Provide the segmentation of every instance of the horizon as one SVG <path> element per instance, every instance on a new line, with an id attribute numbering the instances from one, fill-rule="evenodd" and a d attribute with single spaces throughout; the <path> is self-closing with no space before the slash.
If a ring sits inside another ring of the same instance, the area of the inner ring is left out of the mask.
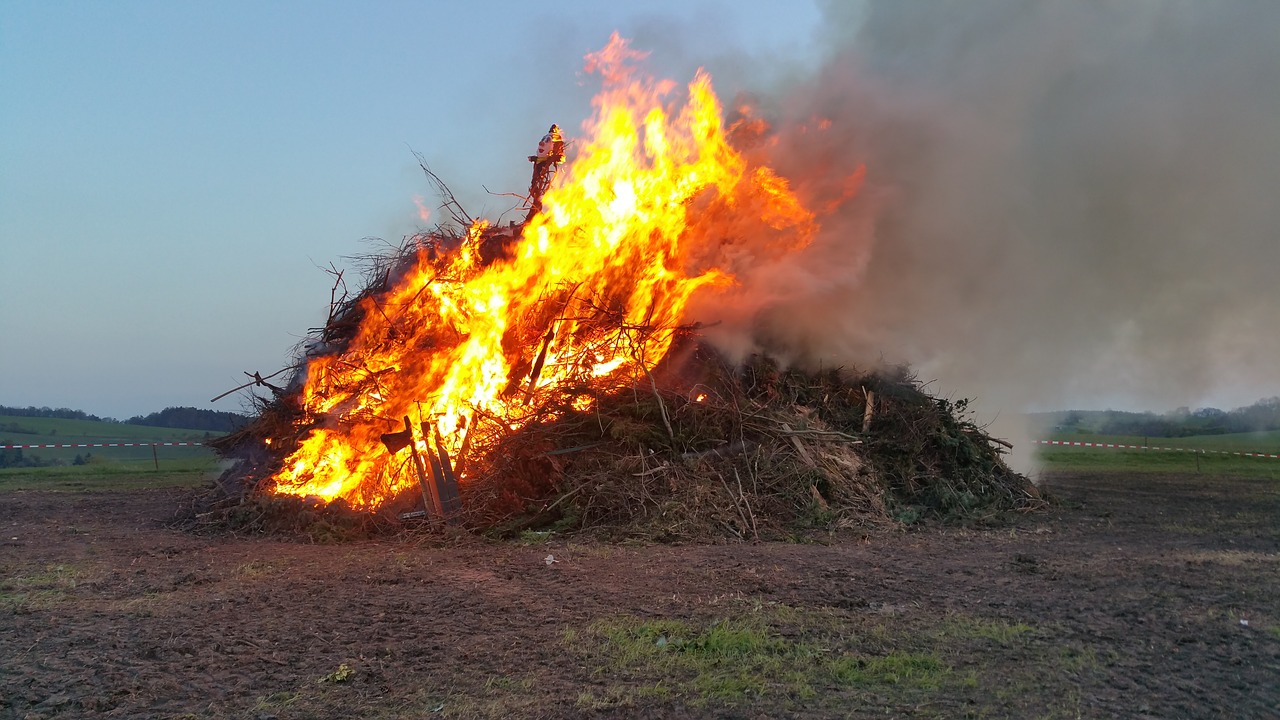
<path id="1" fill-rule="evenodd" d="M 1211 406 L 1181 406 L 1164 410 L 1154 409 L 1136 409 L 1067 407 L 1045 410 L 1026 410 L 1020 414 L 1028 416 L 1068 413 L 1108 413 L 1153 414 L 1159 416 L 1173 415 L 1185 411 L 1193 413 L 1205 410 L 1217 410 L 1229 413 L 1254 407 L 1280 398 L 1280 396 L 1260 397 L 1253 402 L 1228 408 Z M 15 410 L 83 413 L 90 419 L 112 422 L 126 422 L 131 419 L 159 414 L 166 410 L 177 409 L 192 409 L 214 413 L 229 413 L 248 418 L 255 417 L 250 414 L 228 410 L 221 410 L 191 406 L 168 406 L 148 412 L 121 417 L 101 415 L 73 407 L 41 405 L 32 405 L 18 406 L 0 401 L 0 416 L 20 417 L 6 414 L 4 410 L 8 409 Z"/>

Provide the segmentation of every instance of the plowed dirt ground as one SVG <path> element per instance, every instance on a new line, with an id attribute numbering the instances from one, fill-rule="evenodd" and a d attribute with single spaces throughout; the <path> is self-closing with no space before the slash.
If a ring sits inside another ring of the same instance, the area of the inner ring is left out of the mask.
<path id="1" fill-rule="evenodd" d="M 1275 481 L 1183 475 L 1055 475 L 1044 482 L 1062 503 L 1053 509 L 979 528 L 926 526 L 833 538 L 829 543 L 691 546 L 621 546 L 534 536 L 514 545 L 457 539 L 442 547 L 419 539 L 318 546 L 271 539 L 199 536 L 166 527 L 188 490 L 69 494 L 22 491 L 0 495 L 0 718 L 422 718 L 439 717 L 1280 718 L 1280 488 Z"/>

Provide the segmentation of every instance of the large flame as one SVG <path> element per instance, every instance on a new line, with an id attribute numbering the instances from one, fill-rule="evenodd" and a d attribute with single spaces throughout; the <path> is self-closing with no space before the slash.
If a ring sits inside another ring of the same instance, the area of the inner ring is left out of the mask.
<path id="1" fill-rule="evenodd" d="M 766 245 L 782 253 L 808 244 L 817 228 L 813 214 L 802 206 L 785 181 L 767 167 L 752 165 L 729 144 L 709 76 L 699 71 L 680 99 L 674 83 L 645 77 L 635 69 L 639 54 L 615 34 L 604 49 L 587 57 L 587 70 L 600 75 L 603 87 L 556 185 L 545 195 L 542 212 L 526 223 L 510 260 L 484 263 L 479 246 L 489 229 L 482 220 L 469 229 L 465 242 L 444 261 L 420 253 L 418 263 L 383 296 L 365 299 L 360 328 L 342 353 L 310 360 L 302 397 L 307 413 L 318 425 L 287 459 L 275 479 L 275 492 L 345 499 L 358 507 L 375 507 L 416 481 L 378 440 L 406 415 L 432 423 L 451 453 L 466 454 L 467 436 L 481 420 L 517 427 L 527 420 L 527 384 L 545 387 L 576 378 L 643 372 L 665 356 L 691 296 L 702 287 L 733 284 L 733 246 L 747 233 L 766 236 Z M 528 371 L 540 351 L 544 356 L 539 372 Z M 612 314 L 615 323 L 601 325 L 601 314 Z"/>

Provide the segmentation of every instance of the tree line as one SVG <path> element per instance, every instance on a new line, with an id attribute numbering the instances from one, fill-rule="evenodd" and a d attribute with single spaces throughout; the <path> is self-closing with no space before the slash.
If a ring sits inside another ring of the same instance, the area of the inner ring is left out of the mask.
<path id="1" fill-rule="evenodd" d="M 168 407 L 161 411 L 132 417 L 122 422 L 128 424 L 179 429 L 201 430 L 209 432 L 231 432 L 243 426 L 249 420 L 248 416 L 231 412 L 206 410 L 193 407 Z M 0 415 L 9 416 L 66 419 L 117 423 L 121 421 L 108 417 L 101 417 L 69 408 L 30 407 L 23 408 L 0 405 Z"/>
<path id="2" fill-rule="evenodd" d="M 1280 396 L 1261 400 L 1249 406 L 1226 411 L 1215 408 L 1192 409 L 1185 407 L 1166 413 L 1113 411 L 1070 411 L 1063 413 L 1058 425 L 1061 430 L 1080 430 L 1103 434 L 1173 438 L 1180 437 L 1280 430 Z"/>

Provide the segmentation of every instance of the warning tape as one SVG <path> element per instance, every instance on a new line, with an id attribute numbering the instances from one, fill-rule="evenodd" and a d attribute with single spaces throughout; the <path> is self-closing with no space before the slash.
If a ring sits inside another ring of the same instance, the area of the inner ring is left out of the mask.
<path id="1" fill-rule="evenodd" d="M 1034 440 L 1033 444 L 1054 446 L 1120 449 L 1131 449 L 1161 451 L 1191 452 L 1196 453 L 1280 459 L 1280 454 L 1182 448 L 1121 444 L 1047 440 Z M 200 447 L 206 444 L 201 442 L 155 442 L 153 443 L 105 443 L 59 444 L 0 445 L 0 449 L 56 449 L 79 448 L 153 447 Z"/>
<path id="2" fill-rule="evenodd" d="M 1210 454 L 1280 459 L 1280 454 L 1197 449 L 1104 443 L 1040 440 L 1035 440 L 1033 444 L 1061 446 L 1122 449 L 1188 452 L 1204 454 Z"/>
<path id="3" fill-rule="evenodd" d="M 141 447 L 174 446 L 182 447 L 195 446 L 202 446 L 206 444 L 199 442 L 155 442 L 151 443 L 96 443 L 74 444 L 42 444 L 20 445 L 0 445 L 0 449 L 57 449 L 66 448 Z"/>

